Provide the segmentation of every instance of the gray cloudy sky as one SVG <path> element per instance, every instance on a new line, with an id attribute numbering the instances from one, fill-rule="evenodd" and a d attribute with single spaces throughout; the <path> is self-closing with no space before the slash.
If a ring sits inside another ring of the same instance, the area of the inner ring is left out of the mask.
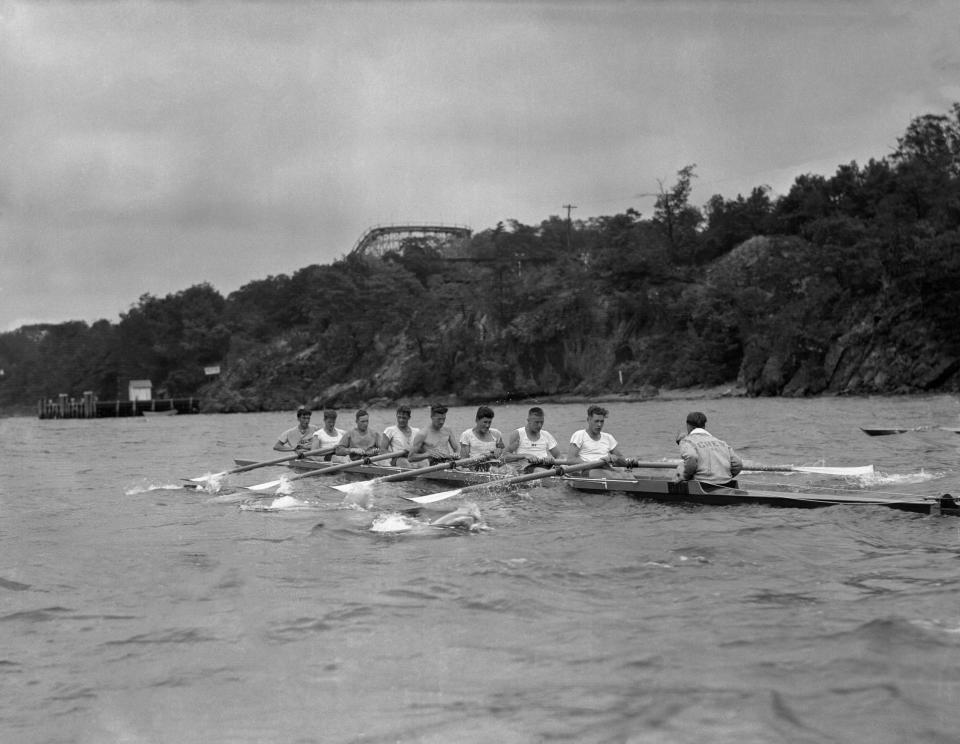
<path id="1" fill-rule="evenodd" d="M 697 163 L 694 201 L 701 205 L 715 192 L 731 198 L 764 183 L 781 195 L 801 172 L 831 175 L 839 164 L 887 155 L 913 116 L 946 112 L 960 97 L 960 2 L 846 0 L 639 0 L 635 2 L 201 2 L 0 2 L 0 331 L 39 321 L 116 319 L 145 293 L 161 296 L 207 280 L 225 295 L 252 280 L 332 261 L 348 252 L 365 228 L 377 224 L 429 220 L 486 229 L 511 218 L 533 225 L 575 203 L 574 219 L 614 214 L 633 206 L 649 216 L 658 179 L 669 184 L 680 167 Z"/>

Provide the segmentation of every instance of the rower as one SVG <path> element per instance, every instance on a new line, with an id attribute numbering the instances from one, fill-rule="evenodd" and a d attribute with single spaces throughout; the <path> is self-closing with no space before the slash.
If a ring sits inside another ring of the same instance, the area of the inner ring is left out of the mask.
<path id="1" fill-rule="evenodd" d="M 346 431 L 336 427 L 338 412 L 334 409 L 326 409 L 323 414 L 324 426 L 315 433 L 317 440 L 316 449 L 328 449 L 332 447 L 336 447 L 346 433 Z M 347 460 L 343 457 L 333 457 L 331 454 L 324 457 L 324 461 L 343 462 Z"/>
<path id="2" fill-rule="evenodd" d="M 460 455 L 460 447 L 452 431 L 445 424 L 447 407 L 435 403 L 430 409 L 431 422 L 429 426 L 415 435 L 411 449 L 411 453 L 408 458 L 411 463 L 417 463 L 425 460 L 432 464 L 458 459 Z"/>
<path id="3" fill-rule="evenodd" d="M 591 405 L 587 411 L 586 428 L 577 431 L 571 436 L 567 458 L 568 464 L 597 461 L 597 468 L 587 471 L 587 476 L 591 478 L 626 480 L 633 480 L 634 477 L 631 473 L 613 469 L 613 465 L 624 465 L 628 463 L 621 452 L 617 441 L 612 435 L 602 430 L 608 413 L 607 409 L 597 405 Z"/>
<path id="4" fill-rule="evenodd" d="M 499 459 L 505 449 L 501 432 L 497 429 L 491 428 L 494 412 L 489 406 L 481 405 L 477 410 L 474 427 L 466 430 L 460 436 L 461 457 L 465 458 L 484 455 L 488 459 L 474 467 L 478 470 L 487 470 L 491 461 Z"/>
<path id="5" fill-rule="evenodd" d="M 686 433 L 678 434 L 677 441 L 683 461 L 678 467 L 675 479 L 679 482 L 694 480 L 710 484 L 736 487 L 735 477 L 741 472 L 743 464 L 741 458 L 728 444 L 712 435 L 704 428 L 707 420 L 704 413 L 695 411 L 688 414 L 686 418 Z"/>
<path id="6" fill-rule="evenodd" d="M 384 452 L 399 452 L 405 450 L 409 452 L 412 448 L 413 440 L 418 432 L 418 428 L 410 426 L 411 410 L 409 406 L 402 404 L 396 410 L 396 425 L 387 426 L 381 437 L 381 445 Z M 390 460 L 390 464 L 395 466 L 410 467 L 411 463 L 407 457 L 400 457 Z M 418 463 L 414 466 L 418 466 L 422 463 Z"/>
<path id="7" fill-rule="evenodd" d="M 505 462 L 527 461 L 527 465 L 518 464 L 517 468 L 522 468 L 525 472 L 535 469 L 553 466 L 561 457 L 559 446 L 553 435 L 543 429 L 545 418 L 543 409 L 539 407 L 531 407 L 528 412 L 526 425 L 511 432 L 503 456 Z"/>
<path id="8" fill-rule="evenodd" d="M 348 455 L 352 461 L 380 454 L 380 433 L 369 429 L 369 415 L 366 410 L 360 409 L 355 413 L 356 426 L 344 435 L 337 446 L 336 453 L 341 456 Z"/>
<path id="9" fill-rule="evenodd" d="M 297 410 L 298 425 L 283 432 L 273 447 L 275 451 L 296 452 L 301 455 L 305 452 L 310 450 L 312 439 L 319 427 L 310 424 L 311 410 L 302 407 Z"/>

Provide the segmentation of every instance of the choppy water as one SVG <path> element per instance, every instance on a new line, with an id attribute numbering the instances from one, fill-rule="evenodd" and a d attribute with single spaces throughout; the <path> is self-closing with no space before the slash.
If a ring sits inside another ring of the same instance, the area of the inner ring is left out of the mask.
<path id="1" fill-rule="evenodd" d="M 656 504 L 618 495 L 584 495 L 556 486 L 476 497 L 489 530 L 473 533 L 425 528 L 398 536 L 369 532 L 376 515 L 404 507 L 395 494 L 407 485 L 385 483 L 371 512 L 344 508 L 320 478 L 298 481 L 293 494 L 311 507 L 271 513 L 241 510 L 235 497 L 176 489 L 180 478 L 230 468 L 234 455 L 268 460 L 275 437 L 294 421 L 292 413 L 82 421 L 0 419 L 0 742 L 635 742 L 664 744 L 703 742 L 957 742 L 960 729 L 960 518 L 919 516 L 870 506 L 808 510 Z M 755 461 L 795 464 L 876 465 L 881 474 L 867 482 L 847 484 L 813 476 L 764 474 L 763 479 L 909 493 L 960 492 L 959 435 L 931 430 L 878 439 L 861 434 L 860 424 L 957 425 L 960 406 L 952 397 L 686 401 L 612 404 L 608 426 L 628 454 L 647 459 L 675 456 L 671 437 L 690 408 L 707 412 L 709 428 Z M 547 405 L 547 427 L 563 442 L 585 417 L 583 405 Z M 494 425 L 504 430 L 522 425 L 526 406 L 498 406 Z M 285 471 L 271 468 L 232 477 L 227 485 L 263 482 Z M 458 432 L 472 423 L 473 409 L 455 409 L 447 419 Z M 374 428 L 393 423 L 390 411 L 374 411 Z M 428 422 L 421 408 L 412 424 Z"/>

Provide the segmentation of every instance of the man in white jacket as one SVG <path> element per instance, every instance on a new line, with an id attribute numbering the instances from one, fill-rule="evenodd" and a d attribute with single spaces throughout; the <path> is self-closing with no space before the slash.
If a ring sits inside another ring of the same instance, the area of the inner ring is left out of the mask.
<path id="1" fill-rule="evenodd" d="M 742 460 L 728 444 L 712 435 L 704 428 L 707 420 L 703 412 L 690 412 L 686 418 L 686 435 L 677 436 L 683 462 L 678 466 L 677 481 L 695 480 L 716 485 L 725 485 L 735 478 L 742 469 Z"/>

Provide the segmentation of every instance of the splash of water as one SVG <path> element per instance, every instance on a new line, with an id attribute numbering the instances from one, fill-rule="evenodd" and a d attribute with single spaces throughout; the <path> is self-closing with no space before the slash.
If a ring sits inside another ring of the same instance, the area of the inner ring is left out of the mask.
<path id="1" fill-rule="evenodd" d="M 179 484 L 147 484 L 145 485 L 138 485 L 125 489 L 124 495 L 129 496 L 160 490 L 180 490 L 184 487 Z"/>
<path id="2" fill-rule="evenodd" d="M 293 496 L 288 495 L 284 495 L 274 499 L 270 503 L 260 502 L 246 503 L 240 505 L 240 509 L 246 511 L 287 511 L 308 509 L 316 506 L 309 502 L 300 500 Z"/>

